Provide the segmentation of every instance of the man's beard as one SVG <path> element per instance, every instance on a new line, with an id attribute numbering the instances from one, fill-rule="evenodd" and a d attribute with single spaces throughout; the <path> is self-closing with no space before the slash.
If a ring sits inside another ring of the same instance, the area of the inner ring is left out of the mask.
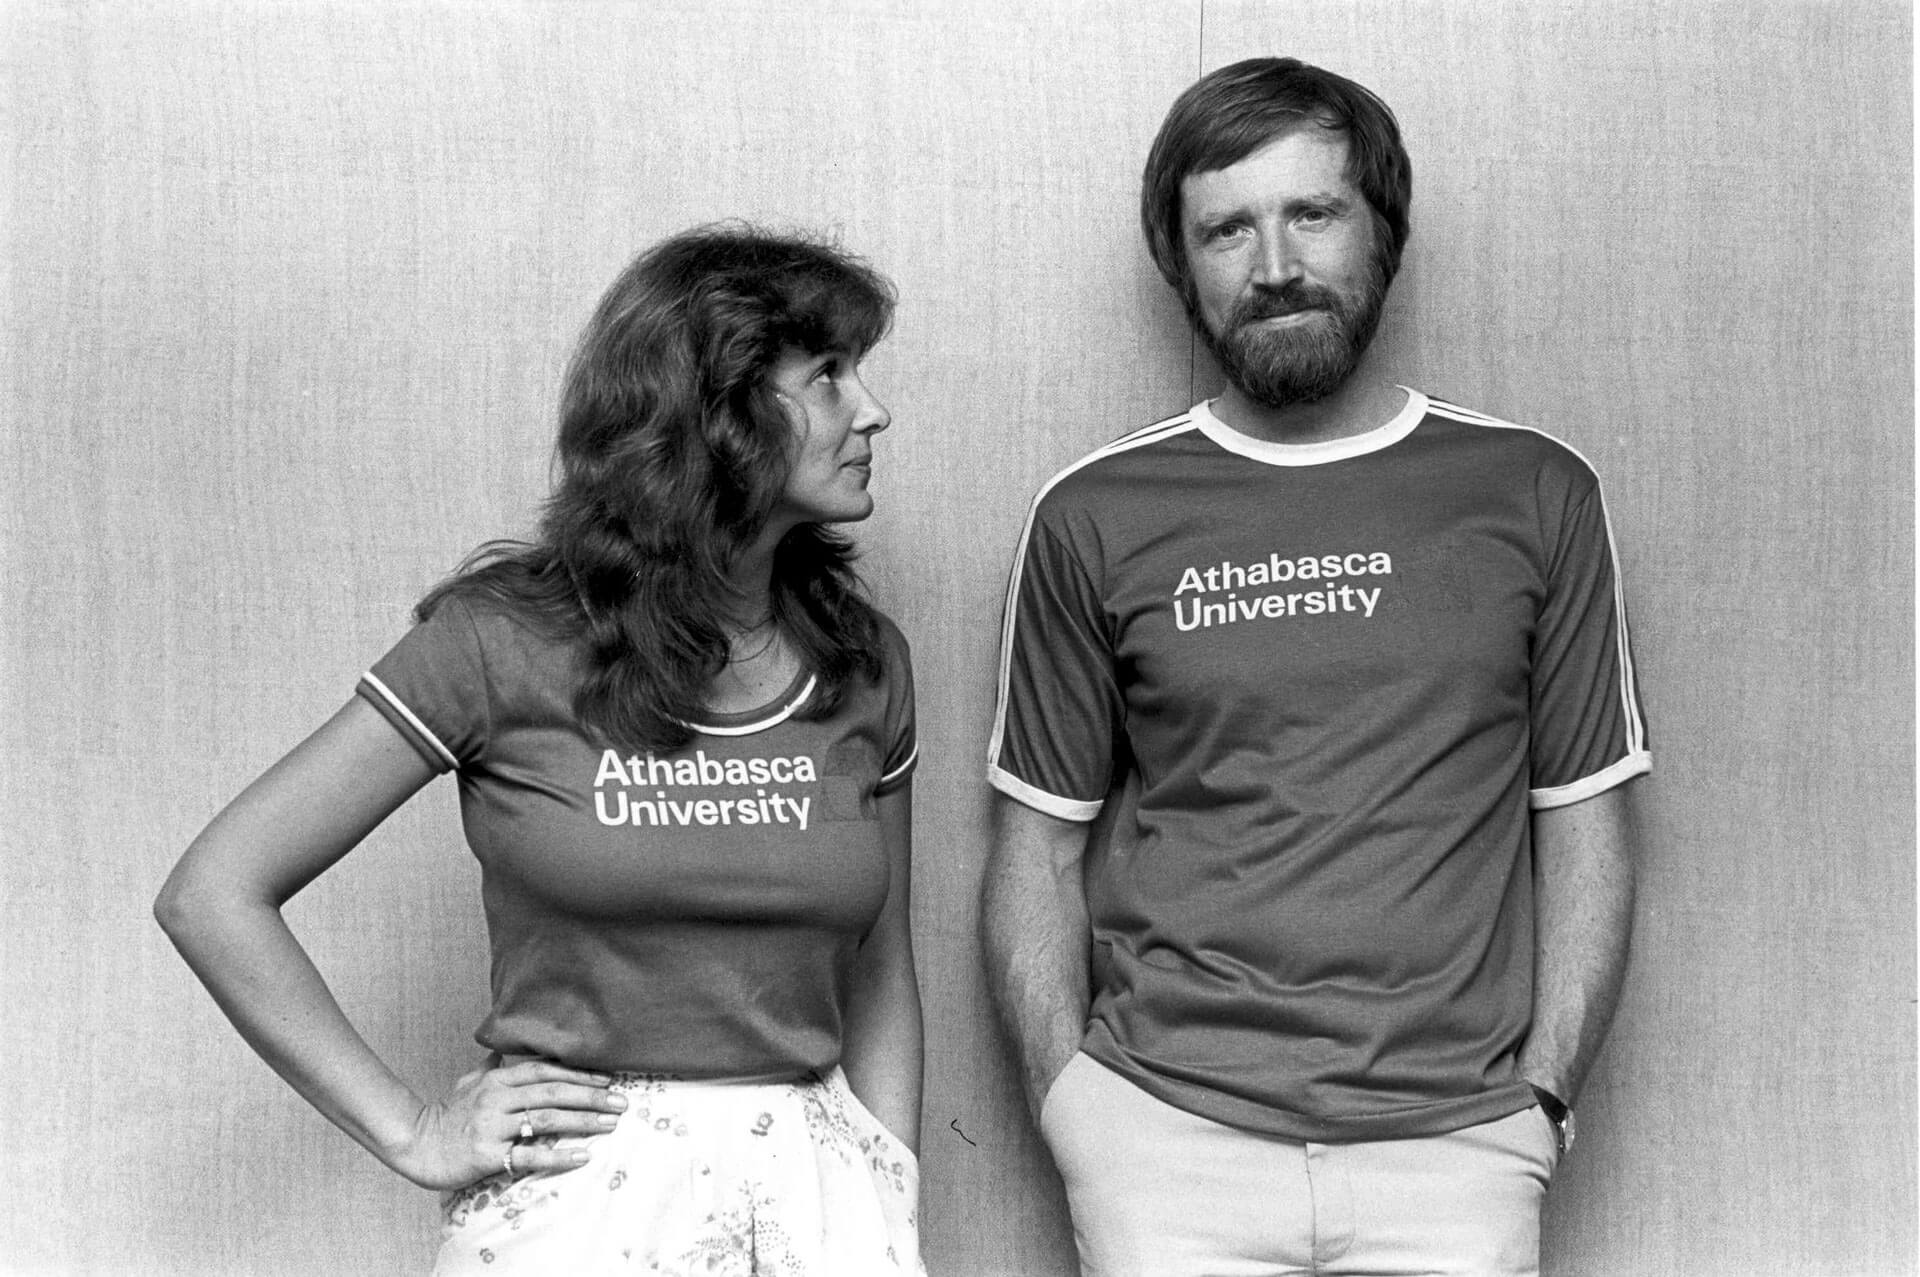
<path id="1" fill-rule="evenodd" d="M 1253 401 L 1271 409 L 1319 401 L 1340 388 L 1354 372 L 1378 328 L 1386 293 L 1385 271 L 1376 259 L 1359 291 L 1349 294 L 1296 280 L 1277 288 L 1261 286 L 1235 303 L 1218 334 L 1195 311 L 1194 324 L 1230 382 Z M 1318 311 L 1301 324 L 1275 328 L 1259 325 L 1258 320 L 1304 310 Z"/>

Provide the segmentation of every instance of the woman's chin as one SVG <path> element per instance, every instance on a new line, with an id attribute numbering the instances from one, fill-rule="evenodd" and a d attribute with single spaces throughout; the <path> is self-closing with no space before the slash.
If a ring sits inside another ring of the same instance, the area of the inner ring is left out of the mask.
<path id="1" fill-rule="evenodd" d="M 850 503 L 847 513 L 842 514 L 828 521 L 838 523 L 850 523 L 863 521 L 870 517 L 876 505 L 870 497 L 858 504 Z"/>
<path id="2" fill-rule="evenodd" d="M 864 521 L 873 513 L 875 506 L 873 498 L 864 489 L 846 494 L 829 503 L 824 503 L 818 521 L 825 523 L 848 523 Z"/>

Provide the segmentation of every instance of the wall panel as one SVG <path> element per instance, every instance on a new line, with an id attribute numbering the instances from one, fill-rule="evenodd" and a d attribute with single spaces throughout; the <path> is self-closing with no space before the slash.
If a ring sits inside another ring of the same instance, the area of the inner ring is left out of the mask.
<path id="1" fill-rule="evenodd" d="M 1442 4 L 1439 0 L 891 5 L 874 0 L 539 5 L 24 1 L 0 8 L 0 444 L 10 481 L 0 528 L 0 1056 L 10 1149 L 37 1151 L 0 1206 L 0 1271 L 225 1273 L 412 1270 L 432 1252 L 433 1206 L 309 1112 L 241 1046 L 146 916 L 165 868 L 222 801 L 335 707 L 403 625 L 410 601 L 481 538 L 523 530 L 545 485 L 554 392 L 571 337 L 609 277 L 642 244 L 726 214 L 833 229 L 900 284 L 898 323 L 868 369 L 897 424 L 882 440 L 865 566 L 876 596 L 914 640 L 921 701 L 916 924 L 929 1021 L 923 1216 L 935 1274 L 1066 1274 L 1072 1267 L 1057 1185 L 1026 1121 L 982 996 L 973 920 L 988 801 L 980 779 L 1003 576 L 1027 496 L 1060 465 L 1211 385 L 1135 230 L 1137 171 L 1166 104 L 1199 70 L 1256 52 L 1296 52 L 1373 85 L 1399 110 L 1417 163 L 1416 234 L 1383 337 L 1408 381 L 1567 437 L 1601 468 L 1626 564 L 1657 756 L 1634 971 L 1548 1220 L 1550 1273 L 1913 1272 L 1912 314 L 1910 16 L 1898 3 Z M 442 784 L 294 902 L 290 915 L 367 1037 L 422 1086 L 470 1066 L 486 981 L 476 882 Z"/>

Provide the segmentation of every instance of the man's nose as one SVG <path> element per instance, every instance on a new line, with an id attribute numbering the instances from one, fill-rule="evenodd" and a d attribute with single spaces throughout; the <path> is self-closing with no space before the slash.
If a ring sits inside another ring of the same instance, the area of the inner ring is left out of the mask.
<path id="1" fill-rule="evenodd" d="M 1259 234 L 1252 276 L 1256 282 L 1273 287 L 1282 286 L 1300 277 L 1301 271 L 1299 256 L 1289 236 L 1282 229 L 1264 230 Z"/>

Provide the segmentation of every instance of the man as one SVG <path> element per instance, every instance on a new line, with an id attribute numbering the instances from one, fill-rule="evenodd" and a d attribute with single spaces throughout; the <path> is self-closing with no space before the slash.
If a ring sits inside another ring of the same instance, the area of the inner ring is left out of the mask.
<path id="1" fill-rule="evenodd" d="M 1410 166 L 1390 110 L 1364 87 L 1291 59 L 1255 59 L 1209 74 L 1175 102 L 1146 163 L 1142 213 L 1151 252 L 1227 377 L 1220 397 L 1113 442 L 1053 478 L 1035 498 L 1012 569 L 990 761 L 997 823 L 983 909 L 990 987 L 1019 1053 L 1030 1100 L 1064 1179 L 1086 1274 L 1536 1273 L 1540 1206 L 1625 969 L 1633 884 L 1624 782 L 1650 767 L 1606 517 L 1593 471 L 1564 444 L 1392 384 L 1367 352 L 1409 229 Z M 1110 847 L 1087 864 L 1088 827 L 1126 775 Z"/>

